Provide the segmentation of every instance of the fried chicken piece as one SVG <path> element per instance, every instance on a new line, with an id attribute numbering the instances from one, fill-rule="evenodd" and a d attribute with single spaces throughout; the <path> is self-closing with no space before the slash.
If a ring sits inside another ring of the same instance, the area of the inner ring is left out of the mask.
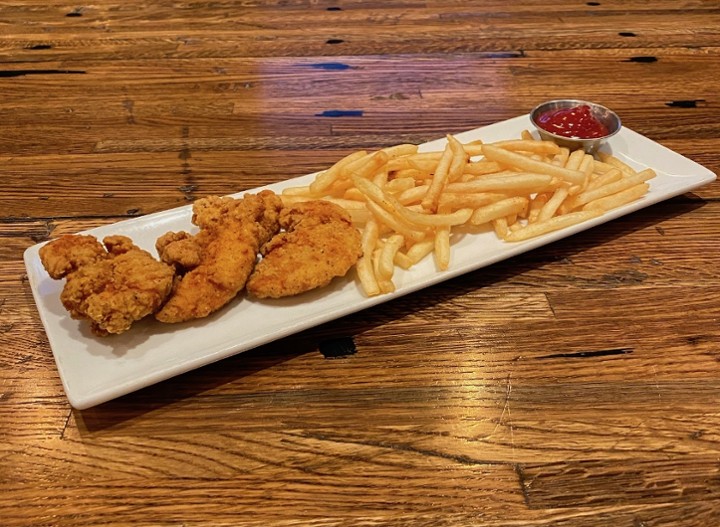
<path id="1" fill-rule="evenodd" d="M 351 217 L 342 207 L 326 201 L 316 200 L 297 204 L 283 210 L 280 215 L 280 225 L 285 231 L 277 235 L 261 249 L 263 257 L 256 267 L 247 284 L 248 292 L 258 298 L 277 298 L 299 294 L 328 284 L 336 277 L 344 276 L 362 255 L 360 232 L 352 224 Z"/>
<path id="2" fill-rule="evenodd" d="M 39 253 L 42 264 L 52 279 L 60 279 L 76 271 L 82 266 L 91 264 L 106 257 L 108 252 L 94 236 L 86 235 L 65 235 L 39 248 Z"/>
<path id="3" fill-rule="evenodd" d="M 66 235 L 43 246 L 39 251 L 41 262 L 52 278 L 57 279 L 65 278 L 66 282 L 60 297 L 63 305 L 74 319 L 86 319 L 90 322 L 92 331 L 99 336 L 121 333 L 128 330 L 134 322 L 158 310 L 171 291 L 175 272 L 172 266 L 158 261 L 149 253 L 135 246 L 130 238 L 123 236 L 109 236 L 103 239 L 103 245 L 94 236 L 78 235 Z"/>
<path id="4" fill-rule="evenodd" d="M 160 321 L 170 323 L 180 322 L 205 317 L 226 305 L 242 290 L 256 263 L 259 250 L 279 229 L 278 219 L 282 204 L 281 199 L 271 191 L 264 191 L 256 195 L 248 194 L 241 199 L 212 196 L 198 200 L 193 207 L 193 223 L 201 229 L 195 236 L 184 232 L 167 234 L 157 240 L 156 246 L 163 261 L 175 265 L 181 274 L 168 301 L 155 316 Z"/>
<path id="5" fill-rule="evenodd" d="M 202 258 L 202 246 L 195 240 L 193 236 L 185 232 L 169 232 L 161 236 L 156 242 L 156 248 L 162 261 L 175 265 L 179 268 L 186 271 L 198 266 Z"/>

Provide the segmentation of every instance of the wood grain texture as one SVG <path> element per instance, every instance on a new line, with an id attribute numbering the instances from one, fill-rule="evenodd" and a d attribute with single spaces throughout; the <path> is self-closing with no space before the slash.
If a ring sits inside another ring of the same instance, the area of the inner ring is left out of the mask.
<path id="1" fill-rule="evenodd" d="M 617 109 L 626 126 L 720 173 L 720 5 L 716 2 L 615 0 L 575 1 L 339 0 L 96 1 L 90 4 L 25 0 L 0 5 L 0 522 L 7 527 L 64 526 L 413 526 L 692 527 L 720 524 L 720 257 L 720 183 L 715 183 L 542 248 L 215 363 L 85 411 L 70 409 L 27 280 L 22 253 L 35 242 L 190 203 L 207 194 L 229 194 L 320 170 L 351 151 L 433 139 L 520 115 L 544 99 L 576 95 Z M 323 342 L 350 336 L 358 352 L 336 360 L 323 357 Z"/>

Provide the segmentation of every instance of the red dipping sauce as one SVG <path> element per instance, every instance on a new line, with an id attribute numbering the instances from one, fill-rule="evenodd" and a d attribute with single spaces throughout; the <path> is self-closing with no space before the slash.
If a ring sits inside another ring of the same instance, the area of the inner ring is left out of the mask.
<path id="1" fill-rule="evenodd" d="M 608 135 L 609 131 L 607 127 L 593 116 L 591 109 L 588 105 L 580 105 L 574 107 L 548 111 L 540 115 L 537 119 L 538 126 L 550 133 L 564 137 L 584 139 L 592 139 L 602 137 Z"/>

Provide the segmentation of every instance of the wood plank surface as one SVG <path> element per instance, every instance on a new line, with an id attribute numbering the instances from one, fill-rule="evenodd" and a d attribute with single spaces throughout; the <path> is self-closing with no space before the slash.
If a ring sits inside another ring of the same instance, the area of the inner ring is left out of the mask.
<path id="1" fill-rule="evenodd" d="M 527 253 L 225 359 L 86 410 L 74 410 L 68 402 L 32 294 L 23 259 L 25 249 L 58 236 L 192 203 L 200 197 L 232 193 L 320 171 L 351 151 L 432 140 L 520 115 L 547 98 L 577 97 L 605 104 L 620 113 L 624 125 L 718 173 L 720 164 L 720 3 L 713 1 L 621 1 L 297 0 L 80 2 L 17 0 L 0 4 L 0 496 L 0 526 L 64 526 L 420 526 L 687 527 L 720 525 L 720 183 L 716 182 Z M 340 358 L 326 358 L 323 346 L 334 339 L 351 339 L 357 352 Z"/>

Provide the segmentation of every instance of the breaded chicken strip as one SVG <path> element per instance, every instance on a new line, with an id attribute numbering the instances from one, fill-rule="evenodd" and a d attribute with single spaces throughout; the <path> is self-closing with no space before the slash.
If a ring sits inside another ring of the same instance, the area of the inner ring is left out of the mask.
<path id="1" fill-rule="evenodd" d="M 327 285 L 336 277 L 344 276 L 362 255 L 360 232 L 352 224 L 351 217 L 342 207 L 326 201 L 316 200 L 297 204 L 283 210 L 280 215 L 280 225 L 285 231 L 276 236 L 261 249 L 263 257 L 256 267 L 247 284 L 248 292 L 258 298 L 276 298 L 294 295 Z"/>
<path id="2" fill-rule="evenodd" d="M 66 235 L 43 246 L 40 250 L 41 262 L 53 279 L 67 278 L 60 300 L 73 318 L 90 320 L 92 332 L 100 336 L 122 333 L 130 328 L 132 324 L 159 309 L 171 291 L 175 272 L 172 266 L 158 261 L 149 253 L 135 246 L 130 239 L 124 236 L 109 236 L 103 239 L 104 247 L 95 237 L 82 235 Z"/>
<path id="3" fill-rule="evenodd" d="M 278 219 L 282 204 L 280 198 L 271 191 L 264 191 L 256 195 L 247 194 L 241 199 L 213 196 L 198 200 L 193 207 L 193 223 L 201 229 L 195 236 L 184 232 L 167 234 L 158 239 L 156 246 L 163 261 L 175 265 L 181 274 L 168 301 L 155 317 L 162 322 L 175 323 L 205 317 L 227 304 L 242 290 L 255 265 L 260 247 L 270 239 L 279 229 Z"/>

